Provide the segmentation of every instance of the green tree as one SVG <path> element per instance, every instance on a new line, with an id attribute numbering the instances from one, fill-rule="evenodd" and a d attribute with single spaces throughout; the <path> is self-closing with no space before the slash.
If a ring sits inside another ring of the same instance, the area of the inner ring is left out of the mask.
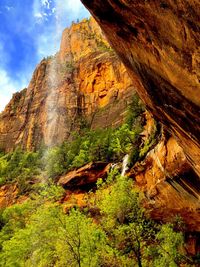
<path id="1" fill-rule="evenodd" d="M 157 241 L 156 251 L 157 249 L 157 255 L 153 262 L 155 267 L 164 265 L 167 267 L 175 267 L 179 266 L 180 263 L 183 256 L 184 255 L 179 252 L 181 252 L 181 248 L 183 248 L 184 243 L 183 234 L 179 232 L 179 233 L 174 231 L 173 229 L 173 225 L 171 224 L 166 224 L 162 225 L 161 230 L 157 233 L 156 237 Z"/>
<path id="2" fill-rule="evenodd" d="M 117 178 L 115 173 L 115 179 L 110 179 L 110 183 L 103 183 L 97 191 L 96 204 L 100 210 L 101 214 L 101 218 L 100 220 L 102 227 L 109 237 L 109 245 L 113 250 L 118 252 L 119 257 L 124 257 L 123 259 L 125 266 L 133 266 L 133 262 L 140 267 L 145 266 L 178 266 L 171 263 L 176 264 L 181 257 L 179 251 L 183 244 L 183 235 L 172 230 L 174 229 L 168 225 L 163 225 L 160 229 L 160 226 L 148 218 L 140 204 L 141 198 L 137 192 L 133 188 L 133 182 L 126 177 L 117 176 Z M 152 250 L 153 249 L 155 257 L 146 252 Z M 164 265 L 165 261 L 170 263 L 168 265 Z M 131 259 L 132 263 L 129 265 Z"/>
<path id="3" fill-rule="evenodd" d="M 129 125 L 130 129 L 134 128 L 136 124 L 141 123 L 140 119 L 141 115 L 145 110 L 145 108 L 140 99 L 137 93 L 132 96 L 132 100 L 128 108 L 127 113 L 126 119 L 125 123 Z"/>
<path id="4" fill-rule="evenodd" d="M 27 152 L 23 151 L 19 148 L 16 149 L 16 150 L 12 152 L 7 154 L 0 158 L 0 172 L 1 184 L 10 183 L 16 182 L 18 186 L 19 192 L 19 194 L 25 193 L 31 189 L 31 183 L 33 183 L 32 179 L 37 177 L 37 176 L 40 172 L 41 165 L 39 153 L 35 152 Z"/>
<path id="5" fill-rule="evenodd" d="M 119 250 L 123 255 L 126 255 L 127 259 L 131 258 L 137 262 L 139 267 L 143 266 L 142 265 L 142 252 L 145 245 L 149 237 L 151 231 L 149 227 L 150 222 L 145 218 L 143 210 L 139 207 L 139 197 L 137 192 L 132 189 L 132 181 L 125 177 L 118 176 L 116 180 L 113 185 L 105 190 L 105 194 L 101 192 L 102 199 L 100 196 L 99 207 L 103 217 L 102 222 L 103 226 L 110 236 L 112 245 L 115 249 Z M 107 190 L 110 190 L 109 195 Z"/>
<path id="6" fill-rule="evenodd" d="M 43 267 L 50 266 L 70 266 L 95 267 L 100 265 L 99 258 L 100 260 L 99 253 L 104 246 L 105 235 L 101 229 L 89 218 L 77 210 L 73 210 L 67 215 L 62 211 L 62 207 L 55 203 L 44 203 L 38 206 L 30 216 L 28 216 L 26 221 L 23 221 L 23 225 L 19 225 L 19 229 L 15 226 L 11 236 L 2 242 L 2 250 L 0 254 L 0 266 L 24 266 L 32 267 L 37 266 Z"/>
<path id="7" fill-rule="evenodd" d="M 47 174 L 48 177 L 55 177 L 64 172 L 65 168 L 65 159 L 64 154 L 61 148 L 59 147 L 54 147 L 49 149 L 48 149 L 43 158 L 43 160 Z"/>

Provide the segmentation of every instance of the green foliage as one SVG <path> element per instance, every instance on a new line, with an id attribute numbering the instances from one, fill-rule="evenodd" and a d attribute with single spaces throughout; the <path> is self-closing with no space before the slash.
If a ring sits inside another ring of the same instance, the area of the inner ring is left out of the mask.
<path id="1" fill-rule="evenodd" d="M 49 178 L 48 181 L 42 183 L 36 184 L 34 186 L 34 190 L 31 196 L 32 199 L 36 199 L 40 201 L 40 203 L 42 203 L 46 201 L 59 201 L 62 197 L 63 196 L 65 191 L 64 190 L 61 186 L 55 185 Z"/>
<path id="2" fill-rule="evenodd" d="M 173 230 L 174 226 L 170 225 L 159 225 L 152 221 L 146 216 L 143 208 L 141 208 L 141 198 L 138 193 L 133 188 L 132 180 L 120 176 L 114 167 L 109 175 L 108 181 L 104 182 L 100 181 L 98 185 L 98 189 L 91 203 L 98 208 L 101 216 L 93 219 L 90 216 L 91 205 L 88 205 L 88 209 L 82 212 L 78 210 L 71 209 L 66 213 L 62 210 L 62 205 L 56 202 L 61 196 L 63 191 L 58 187 L 52 184 L 48 185 L 41 184 L 37 191 L 37 195 L 32 196 L 32 200 L 28 200 L 22 204 L 18 204 L 4 210 L 1 215 L 0 250 L 0 266 L 11 267 L 9 266 L 30 267 L 39 266 L 43 267 L 50 266 L 56 266 L 61 267 L 65 266 L 84 267 L 111 266 L 115 267 L 122 266 L 148 266 L 152 267 L 161 266 L 178 266 L 182 260 L 181 249 L 183 242 L 183 237 L 181 233 Z"/>
<path id="3" fill-rule="evenodd" d="M 139 121 L 136 120 L 139 118 L 140 118 L 140 116 L 145 110 L 145 108 L 143 104 L 142 104 L 140 99 L 138 95 L 136 94 L 134 94 L 132 98 L 131 102 L 128 108 L 126 119 L 126 122 L 129 126 L 131 128 L 135 127 L 135 125 L 137 125 Z"/>
<path id="4" fill-rule="evenodd" d="M 80 149 L 79 154 L 76 156 L 75 157 L 73 161 L 72 167 L 76 168 L 79 167 L 83 166 L 84 164 L 88 162 L 89 159 L 87 151 L 88 150 Z"/>
<path id="5" fill-rule="evenodd" d="M 41 165 L 39 153 L 35 152 L 26 152 L 22 151 L 19 147 L 15 151 L 0 157 L 0 180 L 1 184 L 3 184 L 13 182 L 17 182 L 20 194 L 29 191 L 32 178 L 37 176 L 40 172 L 39 172 Z"/>
<path id="6" fill-rule="evenodd" d="M 88 39 L 95 40 L 97 45 L 98 50 L 104 52 L 113 52 L 113 50 L 108 44 L 103 41 L 104 40 L 100 38 L 102 37 L 96 35 L 94 32 L 87 32 L 86 34 L 85 32 L 85 37 Z"/>
<path id="7" fill-rule="evenodd" d="M 73 61 L 70 61 L 65 63 L 60 63 L 58 64 L 57 62 L 59 69 L 59 73 L 63 75 L 64 75 L 68 72 L 73 72 L 75 68 L 75 63 Z"/>
<path id="8" fill-rule="evenodd" d="M 156 144 L 157 139 L 156 139 L 158 128 L 157 130 L 157 126 L 155 123 L 154 128 L 151 134 L 148 139 L 146 139 L 139 153 L 139 158 L 143 158 L 147 153 L 152 146 Z"/>
<path id="9" fill-rule="evenodd" d="M 111 228 L 118 222 L 121 224 L 127 219 L 126 216 L 129 216 L 131 211 L 134 207 L 136 202 L 137 202 L 137 194 L 132 190 L 131 189 L 132 185 L 132 181 L 119 175 L 115 178 L 116 182 L 111 186 L 111 190 L 109 194 L 105 191 L 105 195 L 104 192 L 100 190 L 100 194 L 102 199 L 99 203 L 99 207 L 103 214 L 107 218 L 109 223 L 111 223 Z"/>
<path id="10" fill-rule="evenodd" d="M 109 234 L 110 240 L 110 244 L 113 249 L 118 251 L 118 254 L 124 256 L 124 260 L 128 266 L 133 266 L 128 264 L 130 258 L 136 263 L 142 263 L 142 252 L 146 243 L 151 235 L 152 230 L 150 227 L 152 223 L 145 218 L 143 209 L 139 206 L 139 194 L 132 189 L 132 181 L 125 177 L 121 177 L 119 174 L 116 178 L 115 182 L 110 184 L 105 190 L 105 187 L 97 193 L 98 197 L 98 201 L 97 204 L 102 214 L 102 221 L 101 223 L 106 232 Z"/>
<path id="11" fill-rule="evenodd" d="M 95 161 L 114 162 L 120 161 L 123 156 L 128 153 L 135 155 L 130 158 L 135 161 L 136 161 L 139 154 L 139 142 L 138 142 L 141 130 L 141 126 L 132 130 L 131 130 L 128 124 L 123 124 L 122 126 L 116 129 L 105 129 L 89 130 L 85 130 L 82 135 L 76 135 L 71 143 L 65 143 L 58 147 L 54 147 L 49 149 L 46 154 L 44 161 L 46 164 L 45 168 L 49 177 L 56 177 L 66 171 L 76 168 L 78 168 L 91 161 Z"/>
<path id="12" fill-rule="evenodd" d="M 111 52 L 114 50 L 104 42 L 103 41 L 96 38 L 97 46 L 100 51 L 105 52 L 103 51 L 107 52 Z"/>
<path id="13" fill-rule="evenodd" d="M 72 61 L 68 62 L 67 62 L 65 66 L 65 68 L 69 71 L 73 71 L 75 68 L 75 63 Z"/>
<path id="14" fill-rule="evenodd" d="M 64 142 L 62 145 L 41 150 L 37 152 L 26 152 L 18 148 L 13 152 L 6 155 L 0 155 L 0 184 L 3 184 L 11 182 L 17 182 L 19 189 L 19 194 L 24 194 L 32 189 L 32 185 L 38 180 L 44 180 L 44 176 L 55 179 L 60 175 L 75 168 L 78 168 L 91 161 L 115 162 L 120 161 L 125 154 L 130 154 L 130 160 L 131 164 L 135 163 L 139 157 L 141 140 L 140 135 L 142 131 L 142 115 L 143 109 L 137 95 L 134 96 L 129 109 L 126 123 L 116 129 L 109 128 L 107 129 L 102 129 L 90 130 L 87 128 L 83 128 L 79 134 L 76 134 L 71 142 Z M 86 125 L 85 121 L 81 121 L 82 124 Z"/>
<path id="15" fill-rule="evenodd" d="M 180 253 L 178 251 L 179 248 L 183 246 L 183 237 L 182 233 L 178 233 L 173 231 L 173 226 L 169 224 L 165 224 L 167 225 L 162 225 L 161 229 L 158 233 L 156 237 L 158 241 L 157 251 L 158 255 L 154 261 L 154 265 L 157 266 L 161 266 L 165 265 L 167 267 L 174 267 L 178 266 L 179 261 L 181 257 Z"/>
<path id="16" fill-rule="evenodd" d="M 103 246 L 105 235 L 92 220 L 81 213 L 79 211 L 73 210 L 67 215 L 64 214 L 62 210 L 58 205 L 52 203 L 50 204 L 44 204 L 36 209 L 35 213 L 30 216 L 26 226 L 15 232 L 10 239 L 3 242 L 3 247 L 0 256 L 1 261 L 0 266 L 39 266 L 43 267 L 50 266 L 98 266 L 99 259 L 98 254 Z"/>
<path id="17" fill-rule="evenodd" d="M 43 60 L 51 61 L 52 60 L 56 57 L 52 55 L 50 56 L 44 57 Z"/>
<path id="18" fill-rule="evenodd" d="M 65 159 L 64 154 L 61 148 L 59 147 L 52 147 L 54 148 L 49 148 L 45 153 L 43 159 L 44 166 L 46 170 L 48 178 L 49 177 L 55 177 L 64 172 L 65 168 Z"/>
<path id="19" fill-rule="evenodd" d="M 129 154 L 130 164 L 134 164 L 139 159 L 143 158 L 156 141 L 157 129 L 156 125 L 151 136 L 142 145 L 141 138 L 141 133 L 143 129 L 143 115 L 144 109 L 137 95 L 134 95 L 127 114 L 127 118 L 124 124 L 117 128 L 89 130 L 85 122 L 80 120 L 81 129 L 80 133 L 75 135 L 71 142 L 64 142 L 61 146 L 52 147 L 40 152 L 26 152 L 18 148 L 13 152 L 6 154 L 0 153 L 0 185 L 7 183 L 17 183 L 20 195 L 29 192 L 29 199 L 21 204 L 17 204 L 0 211 L 0 266 L 11 267 L 48 267 L 52 266 L 59 267 L 89 267 L 95 267 L 99 266 L 108 267 L 126 266 L 153 267 L 161 266 L 172 267 L 179 266 L 184 258 L 182 254 L 184 224 L 180 218 L 176 217 L 173 224 L 165 224 L 161 225 L 149 219 L 141 204 L 142 200 L 141 195 L 134 189 L 132 180 L 120 175 L 117 168 L 112 168 L 105 182 L 100 178 L 97 184 L 97 191 L 88 195 L 88 206 L 82 212 L 74 209 L 64 211 L 62 205 L 59 201 L 64 194 L 64 190 L 55 184 L 57 177 L 67 171 L 78 168 L 91 161 L 119 162 L 125 154 Z M 74 70 L 74 62 L 69 62 L 57 66 L 62 74 Z M 96 40 L 100 49 L 106 51 L 110 49 L 103 42 Z M 96 211 L 95 216 L 91 218 L 92 210 Z M 199 258 L 195 257 L 197 263 Z"/>
<path id="20" fill-rule="evenodd" d="M 28 222 L 31 215 L 35 210 L 37 206 L 37 202 L 27 201 L 22 204 L 23 205 L 17 204 L 12 206 L 5 209 L 6 210 L 1 210 L 1 222 L 3 222 L 1 231 L 0 232 L 0 251 L 2 250 L 3 244 L 9 240 L 20 230 L 25 228 L 27 222 Z M 1 253 L 0 255 L 0 263 L 1 261 Z"/>
<path id="21" fill-rule="evenodd" d="M 123 258 L 123 266 L 136 266 L 178 266 L 182 259 L 182 256 L 180 250 L 183 246 L 183 237 L 182 233 L 174 231 L 172 225 L 159 225 L 148 218 L 143 208 L 141 208 L 141 198 L 137 192 L 133 188 L 133 184 L 131 180 L 125 177 L 118 175 L 112 171 L 112 178 L 108 184 L 108 182 L 102 183 L 102 180 L 99 184 L 99 188 L 95 196 L 96 202 L 94 202 L 100 210 L 101 214 L 100 224 L 109 237 L 108 242 L 109 247 L 112 248 L 111 251 L 117 253 L 118 260 Z M 104 255 L 106 260 L 108 259 L 108 255 Z M 118 262 L 117 264 L 111 266 L 118 266 Z"/>

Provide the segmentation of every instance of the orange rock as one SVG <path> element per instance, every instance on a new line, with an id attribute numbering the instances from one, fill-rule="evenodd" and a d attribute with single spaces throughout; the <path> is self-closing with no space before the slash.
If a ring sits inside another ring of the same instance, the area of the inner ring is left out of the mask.
<path id="1" fill-rule="evenodd" d="M 187 224 L 187 226 L 190 231 L 200 231 L 200 210 L 198 177 L 188 164 L 182 149 L 177 143 L 175 139 L 171 137 L 167 138 L 163 136 L 156 146 L 148 153 L 144 161 L 136 163 L 128 175 L 136 181 L 136 186 L 142 191 L 144 192 L 146 206 L 150 212 L 151 216 L 155 219 L 167 222 L 171 221 L 175 215 L 179 214 Z"/>
<path id="2" fill-rule="evenodd" d="M 104 179 L 106 177 L 110 167 L 110 164 L 102 162 L 96 162 L 94 163 L 92 162 L 76 170 L 72 171 L 71 171 L 65 175 L 64 175 L 59 179 L 58 184 L 62 185 L 65 188 L 69 190 L 73 190 L 80 189 L 88 191 L 88 187 L 92 188 L 96 186 L 96 181 L 100 178 Z"/>
<path id="3" fill-rule="evenodd" d="M 70 137 L 72 132 L 79 130 L 81 118 L 87 121 L 92 128 L 103 127 L 108 127 L 114 125 L 118 125 L 124 120 L 124 112 L 131 100 L 131 96 L 135 91 L 134 86 L 129 77 L 123 65 L 117 57 L 111 50 L 97 23 L 92 19 L 88 19 L 76 24 L 72 24 L 71 28 L 64 30 L 62 38 L 60 50 L 55 56 L 42 60 L 35 70 L 31 81 L 28 88 L 19 93 L 15 94 L 5 110 L 0 115 L 0 148 L 9 151 L 18 145 L 30 150 L 39 148 L 41 144 L 52 145 L 59 144 Z"/>
<path id="4" fill-rule="evenodd" d="M 200 177 L 200 19 L 200 1 L 196 0 L 189 1 L 185 0 L 174 1 L 168 0 L 163 1 L 157 0 L 147 0 L 135 1 L 95 0 L 91 1 L 83 0 L 82 1 L 102 28 L 110 43 L 125 65 L 132 80 L 135 84 L 136 74 L 139 80 L 137 86 L 137 91 L 155 117 L 166 126 L 167 130 L 175 136 L 186 155 L 188 160 Z"/>
<path id="5" fill-rule="evenodd" d="M 18 196 L 18 189 L 16 184 L 6 184 L 8 185 L 1 186 L 0 189 L 0 208 L 5 208 L 12 205 L 17 203 L 21 203 L 27 200 L 27 196 Z"/>

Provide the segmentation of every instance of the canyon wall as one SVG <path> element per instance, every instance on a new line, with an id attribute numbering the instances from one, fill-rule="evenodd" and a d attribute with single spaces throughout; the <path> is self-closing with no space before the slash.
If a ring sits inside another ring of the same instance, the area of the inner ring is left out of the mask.
<path id="1" fill-rule="evenodd" d="M 134 84 L 129 77 L 125 68 L 116 55 L 111 49 L 95 21 L 92 18 L 73 25 L 69 29 L 64 30 L 61 43 L 60 50 L 56 55 L 43 59 L 34 72 L 32 79 L 28 87 L 22 91 L 13 95 L 12 99 L 5 109 L 0 115 L 0 149 L 8 151 L 13 149 L 17 146 L 32 150 L 39 148 L 42 144 L 49 145 L 53 145 L 61 143 L 71 137 L 73 131 L 78 131 L 81 126 L 86 123 L 92 128 L 105 127 L 118 125 L 123 121 L 124 113 L 135 91 Z"/>
<path id="2" fill-rule="evenodd" d="M 157 145 L 151 148 L 146 157 L 135 165 L 128 174 L 144 194 L 146 198 L 146 204 L 154 218 L 168 221 L 174 214 L 179 213 L 186 221 L 192 231 L 199 230 L 200 215 L 199 178 L 187 163 L 187 158 L 196 172 L 199 168 L 199 141 L 198 137 L 199 121 L 197 104 L 199 92 L 198 84 L 195 79 L 198 75 L 198 67 L 194 68 L 193 72 L 189 72 L 185 59 L 184 49 L 173 50 L 170 45 L 174 39 L 178 38 L 171 29 L 169 36 L 165 37 L 163 25 L 158 23 L 155 16 L 155 27 L 162 27 L 152 32 L 149 24 L 154 22 L 152 12 L 160 11 L 156 16 L 161 20 L 161 15 L 172 16 L 170 9 L 149 1 L 132 2 L 128 1 L 95 1 L 90 2 L 85 1 L 104 30 L 109 40 L 125 64 L 126 68 L 111 49 L 94 19 L 85 20 L 64 30 L 61 43 L 60 50 L 56 55 L 43 59 L 36 69 L 29 86 L 20 92 L 13 95 L 12 99 L 0 116 L 0 149 L 8 151 L 12 150 L 19 145 L 26 149 L 35 150 L 43 144 L 47 145 L 59 144 L 71 137 L 72 131 L 77 131 L 86 123 L 92 128 L 121 125 L 126 110 L 136 89 L 154 114 L 177 138 L 185 151 L 186 155 L 173 137 L 162 134 L 158 139 Z M 102 176 L 105 166 L 99 172 L 90 164 L 77 171 L 73 172 L 63 178 L 63 183 L 75 180 L 78 187 L 83 182 L 95 184 L 97 178 Z M 12 204 L 17 192 L 15 187 L 2 187 L 0 193 L 3 205 Z M 146 126 L 143 135 L 145 140 L 151 135 L 155 124 L 150 114 L 146 113 Z M 192 52 L 196 49 L 194 38 L 191 32 L 191 41 L 194 46 Z M 181 29 L 174 26 L 174 32 Z M 197 62 L 197 53 L 193 62 Z M 140 15 L 146 10 L 145 16 Z M 185 41 L 185 45 L 190 45 Z"/>
<path id="3" fill-rule="evenodd" d="M 81 0 L 86 6 L 102 28 L 110 43 L 125 65 L 132 79 L 135 80 L 136 74 L 139 80 L 137 91 L 145 102 L 149 109 L 166 127 L 176 138 L 183 148 L 187 158 L 194 170 L 200 175 L 200 77 L 200 2 L 197 0 L 166 0 L 162 1 L 156 0 L 143 0 L 139 1 L 119 0 Z"/>

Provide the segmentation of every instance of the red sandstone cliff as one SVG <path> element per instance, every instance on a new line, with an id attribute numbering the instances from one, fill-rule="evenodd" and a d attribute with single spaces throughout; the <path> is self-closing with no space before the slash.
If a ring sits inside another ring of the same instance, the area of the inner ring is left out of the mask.
<path id="1" fill-rule="evenodd" d="M 152 112 L 166 127 L 177 139 L 179 143 L 183 148 L 188 160 L 196 172 L 200 175 L 200 70 L 200 2 L 197 0 L 166 0 L 162 1 L 156 0 L 143 0 L 139 1 L 131 0 L 81 0 L 90 11 L 97 21 L 103 30 L 111 45 L 120 57 L 125 65 L 132 79 L 135 80 L 135 75 L 139 76 L 138 92 L 149 108 Z"/>
<path id="2" fill-rule="evenodd" d="M 71 28 L 64 30 L 60 50 L 55 56 L 43 60 L 36 69 L 28 88 L 14 95 L 12 99 L 0 116 L 0 148 L 9 151 L 19 144 L 28 149 L 35 149 L 42 143 L 49 145 L 59 143 L 68 138 L 73 130 L 78 130 L 82 120 L 86 120 L 93 127 L 105 127 L 119 124 L 123 119 L 123 113 L 131 99 L 133 93 L 136 87 L 152 112 L 175 133 L 186 152 L 193 166 L 197 171 L 199 162 L 198 145 L 193 134 L 198 131 L 198 118 L 192 103 L 190 97 L 194 100 L 194 94 L 198 94 L 198 90 L 187 96 L 177 91 L 181 91 L 183 87 L 177 89 L 173 87 L 180 80 L 175 68 L 185 73 L 188 67 L 180 62 L 179 57 L 179 50 L 174 55 L 171 49 L 163 44 L 159 44 L 161 33 L 157 35 L 149 32 L 152 37 L 152 44 L 148 44 L 145 36 L 146 32 L 141 30 L 139 25 L 137 36 L 133 37 L 135 31 L 131 33 L 127 23 L 125 32 L 120 23 L 124 24 L 124 20 L 113 20 L 119 17 L 108 17 L 111 21 L 101 18 L 95 13 L 96 17 L 109 36 L 108 37 L 125 63 L 132 78 L 130 79 L 124 66 L 109 47 L 99 28 L 93 19 L 85 20 L 78 24 L 73 24 Z M 135 165 L 129 174 L 144 193 L 146 197 L 148 207 L 150 207 L 155 218 L 167 220 L 171 215 L 178 212 L 186 219 L 192 230 L 199 230 L 200 215 L 199 210 L 199 180 L 188 165 L 183 151 L 172 137 L 163 137 L 154 149 L 150 151 L 146 158 L 141 162 Z M 81 185 L 95 182 L 103 173 L 94 171 L 90 166 L 89 170 L 85 167 L 62 178 L 65 184 L 66 179 Z M 13 203 L 11 198 L 16 196 L 16 189 L 1 188 L 0 194 L 2 199 L 1 203 Z M 114 6 L 108 12 L 123 13 L 121 19 L 129 13 L 131 21 L 133 11 L 118 9 Z M 151 135 L 153 122 L 151 117 L 147 114 L 146 131 L 145 136 Z M 192 83 L 191 79 L 196 75 L 188 72 L 186 76 L 182 76 L 180 85 L 187 81 Z M 150 3 L 135 4 L 139 8 L 148 7 L 149 17 L 152 11 Z M 105 1 L 95 2 L 99 4 L 99 13 Z M 156 46 L 160 53 L 160 61 L 157 60 Z M 139 75 L 144 85 L 135 75 L 135 70 Z M 130 6 L 123 0 L 123 5 Z M 109 5 L 105 4 L 105 11 Z M 148 71 L 151 67 L 152 73 Z M 137 19 L 136 14 L 133 19 Z"/>
<path id="3" fill-rule="evenodd" d="M 72 131 L 77 130 L 84 119 L 90 124 L 92 128 L 99 127 L 105 127 L 118 124 L 123 120 L 123 113 L 131 99 L 131 96 L 134 92 L 134 84 L 130 79 L 125 68 L 118 58 L 111 50 L 100 29 L 93 18 L 77 24 L 73 24 L 69 29 L 64 30 L 61 43 L 60 50 L 56 55 L 42 60 L 35 70 L 31 81 L 27 89 L 15 94 L 10 102 L 5 109 L 0 115 L 0 149 L 4 149 L 8 151 L 19 145 L 27 149 L 33 149 L 37 148 L 42 144 L 50 145 L 60 143 L 69 138 Z"/>

